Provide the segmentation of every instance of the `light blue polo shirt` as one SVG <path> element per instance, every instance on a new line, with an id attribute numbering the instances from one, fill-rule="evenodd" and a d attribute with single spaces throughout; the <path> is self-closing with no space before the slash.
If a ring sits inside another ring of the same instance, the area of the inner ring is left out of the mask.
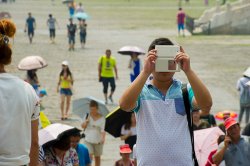
<path id="1" fill-rule="evenodd" d="M 133 110 L 136 112 L 137 128 L 137 160 L 138 166 L 161 166 L 165 165 L 184 166 L 193 166 L 192 157 L 192 149 L 189 130 L 188 125 L 182 93 L 181 89 L 182 85 L 181 81 L 174 79 L 172 84 L 166 94 L 163 94 L 155 87 L 149 82 L 145 84 L 140 94 L 137 103 L 137 107 Z M 190 102 L 192 107 L 192 103 L 194 95 L 190 85 L 188 85 L 188 90 Z"/>

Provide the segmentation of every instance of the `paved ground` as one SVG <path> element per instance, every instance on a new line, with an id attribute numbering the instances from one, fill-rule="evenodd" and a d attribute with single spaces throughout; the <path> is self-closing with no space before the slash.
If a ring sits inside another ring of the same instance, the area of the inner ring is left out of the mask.
<path id="1" fill-rule="evenodd" d="M 85 49 L 80 48 L 79 40 L 77 37 L 76 50 L 70 53 L 67 49 L 66 25 L 68 16 L 67 8 L 57 1 L 55 6 L 51 5 L 51 0 L 18 0 L 13 4 L 0 4 L 0 11 L 6 11 L 10 12 L 17 26 L 18 30 L 17 34 L 13 42 L 13 63 L 8 67 L 8 71 L 24 78 L 26 72 L 18 71 L 16 67 L 19 61 L 24 57 L 30 55 L 40 55 L 46 59 L 49 64 L 47 68 L 37 71 L 42 87 L 47 89 L 48 93 L 48 97 L 44 98 L 43 103 L 46 108 L 45 112 L 51 121 L 56 122 L 60 122 L 59 105 L 59 95 L 55 93 L 62 60 L 68 60 L 75 79 L 73 100 L 85 96 L 94 96 L 100 99 L 103 99 L 101 84 L 97 81 L 97 60 L 100 55 L 104 53 L 105 49 L 110 48 L 117 60 L 119 77 L 117 84 L 117 89 L 114 96 L 115 104 L 108 106 L 110 110 L 114 109 L 117 105 L 119 98 L 124 90 L 129 84 L 129 71 L 127 68 L 129 57 L 123 56 L 117 54 L 118 49 L 124 45 L 138 45 L 146 50 L 151 41 L 157 37 L 168 37 L 182 45 L 190 55 L 193 68 L 209 88 L 212 95 L 214 104 L 211 112 L 215 113 L 224 109 L 231 109 L 238 112 L 238 94 L 235 88 L 236 81 L 249 64 L 250 40 L 250 36 L 195 36 L 183 38 L 176 37 L 176 30 L 160 27 L 130 28 L 116 29 L 121 22 L 112 21 L 106 22 L 101 18 L 94 17 L 95 13 L 89 13 L 93 17 L 88 22 L 88 29 L 87 44 Z M 119 158 L 118 147 L 122 142 L 107 134 L 107 138 L 102 159 L 102 165 L 112 165 L 115 160 Z M 27 35 L 23 32 L 25 20 L 29 11 L 35 16 L 37 23 L 37 28 L 33 44 L 29 45 Z M 61 28 L 57 30 L 56 44 L 50 44 L 46 22 L 49 12 L 56 16 Z M 62 122 L 79 127 L 80 122 L 78 117 L 72 115 L 71 119 Z M 183 73 L 177 73 L 176 77 L 181 79 L 187 81 Z M 93 3 L 92 9 L 95 4 Z"/>

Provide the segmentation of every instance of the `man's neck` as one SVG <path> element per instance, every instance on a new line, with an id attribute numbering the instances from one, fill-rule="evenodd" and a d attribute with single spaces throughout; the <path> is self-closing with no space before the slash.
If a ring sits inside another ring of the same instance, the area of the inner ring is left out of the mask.
<path id="1" fill-rule="evenodd" d="M 167 80 L 169 81 L 163 81 L 165 82 L 158 81 L 153 79 L 152 82 L 152 84 L 156 87 L 164 94 L 166 94 L 167 91 L 172 84 L 173 83 L 173 79 Z"/>
<path id="2" fill-rule="evenodd" d="M 0 65 L 0 73 L 5 73 L 6 72 L 3 66 L 4 65 Z"/>
<path id="3" fill-rule="evenodd" d="M 236 138 L 235 139 L 231 138 L 233 144 L 238 144 L 240 140 L 240 136 Z"/>

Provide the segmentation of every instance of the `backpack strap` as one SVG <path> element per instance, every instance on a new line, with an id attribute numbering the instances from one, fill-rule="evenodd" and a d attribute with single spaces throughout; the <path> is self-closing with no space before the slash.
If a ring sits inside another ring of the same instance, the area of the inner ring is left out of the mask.
<path id="1" fill-rule="evenodd" d="M 192 119 L 190 111 L 191 106 L 190 105 L 189 101 L 189 97 L 188 93 L 187 84 L 182 84 L 182 92 L 185 108 L 186 113 L 187 117 L 188 125 L 191 139 L 192 149 L 192 156 L 194 164 L 194 166 L 199 166 L 195 153 L 194 146 L 194 141 L 193 126 Z"/>

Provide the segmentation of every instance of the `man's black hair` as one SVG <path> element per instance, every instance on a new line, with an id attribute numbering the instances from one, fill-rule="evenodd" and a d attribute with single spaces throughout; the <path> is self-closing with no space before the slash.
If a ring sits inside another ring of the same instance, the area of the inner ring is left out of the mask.
<path id="1" fill-rule="evenodd" d="M 171 41 L 167 38 L 157 38 L 159 39 L 155 39 L 150 45 L 148 49 L 148 51 L 153 50 L 151 49 L 155 49 L 155 45 L 175 45 L 171 42 L 173 41 Z"/>

